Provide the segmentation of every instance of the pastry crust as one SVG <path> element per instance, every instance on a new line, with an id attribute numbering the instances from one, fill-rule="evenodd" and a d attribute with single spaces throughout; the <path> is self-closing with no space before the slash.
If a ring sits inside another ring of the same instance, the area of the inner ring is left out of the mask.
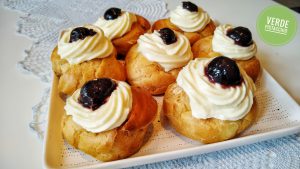
<path id="1" fill-rule="evenodd" d="M 257 115 L 256 110 L 256 106 L 255 99 L 253 105 L 249 113 L 243 118 L 239 120 L 235 121 L 226 121 L 213 118 L 205 119 L 198 119 L 193 117 L 192 115 L 188 97 L 181 87 L 179 87 L 175 82 L 168 87 L 166 91 L 163 102 L 163 113 L 167 118 L 169 122 L 176 130 L 178 132 L 185 136 L 203 143 L 211 143 L 223 141 L 234 137 L 243 131 L 252 124 L 255 120 Z"/>
<path id="2" fill-rule="evenodd" d="M 86 153 L 91 155 L 96 158 L 102 161 L 110 161 L 125 158 L 135 153 L 140 149 L 144 142 L 146 138 L 147 129 L 151 126 L 152 122 L 155 118 L 157 111 L 157 104 L 150 94 L 144 90 L 139 88 L 132 87 L 133 105 L 127 121 L 119 127 L 108 131 L 97 133 L 92 133 L 87 131 L 77 124 L 72 120 L 72 116 L 65 115 L 62 122 L 62 128 L 63 136 L 68 143 L 76 148 L 81 150 Z"/>
<path id="3" fill-rule="evenodd" d="M 87 81 L 98 78 L 106 77 L 111 78 L 116 80 L 125 81 L 126 77 L 125 67 L 116 59 L 116 50 L 109 56 L 105 58 L 99 59 L 94 59 L 80 63 L 81 64 L 70 65 L 65 59 L 61 59 L 57 52 L 57 46 L 53 51 L 51 57 L 52 64 L 52 68 L 55 73 L 59 78 L 58 86 L 58 90 L 62 93 L 70 95 L 77 89 L 84 85 Z"/>
<path id="4" fill-rule="evenodd" d="M 134 45 L 130 50 L 127 55 L 125 61 L 127 77 L 128 82 L 132 85 L 144 88 L 148 91 L 153 95 L 156 95 L 163 94 L 167 88 L 171 83 L 175 82 L 178 74 L 181 69 L 181 68 L 174 69 L 169 71 L 170 72 L 165 72 L 164 70 L 158 63 L 150 61 L 140 53 L 137 49 L 137 45 Z"/>
<path id="5" fill-rule="evenodd" d="M 193 46 L 192 47 L 192 51 L 195 59 L 196 58 L 203 58 L 221 56 L 222 54 L 215 52 L 212 49 L 212 40 L 213 36 L 208 36 L 195 42 Z M 255 56 L 248 60 L 236 60 L 236 63 L 243 68 L 246 72 L 253 80 L 255 82 L 259 75 L 261 68 L 259 60 L 258 60 Z"/>
<path id="6" fill-rule="evenodd" d="M 136 14 L 137 20 L 137 22 L 133 23 L 131 30 L 127 33 L 121 37 L 119 38 L 112 39 L 112 42 L 113 44 L 116 48 L 117 49 L 117 53 L 122 55 L 125 56 L 131 47 L 135 44 L 136 44 L 138 39 L 140 35 L 142 35 L 147 32 L 150 28 L 151 26 L 149 22 L 144 17 L 137 15 Z"/>
<path id="7" fill-rule="evenodd" d="M 206 26 L 203 30 L 195 32 L 185 32 L 172 23 L 170 22 L 170 18 L 166 18 L 168 19 L 162 19 L 155 22 L 152 27 L 152 31 L 161 29 L 166 27 L 179 32 L 183 33 L 189 40 L 191 45 L 195 43 L 196 41 L 200 39 L 208 36 L 213 35 L 214 31 L 216 28 L 216 27 L 213 21 L 211 20 Z"/>

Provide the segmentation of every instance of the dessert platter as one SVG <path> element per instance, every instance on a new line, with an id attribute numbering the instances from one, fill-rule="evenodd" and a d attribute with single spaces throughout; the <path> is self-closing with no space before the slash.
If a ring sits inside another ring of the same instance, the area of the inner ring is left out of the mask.
<path id="1" fill-rule="evenodd" d="M 53 71 L 55 75 L 53 80 L 50 107 L 48 117 L 48 125 L 44 148 L 46 168 L 115 168 L 133 166 L 210 152 L 253 143 L 294 133 L 300 130 L 300 113 L 299 106 L 260 65 L 260 60 L 256 57 L 257 46 L 249 29 L 241 26 L 228 24 L 216 24 L 205 10 L 193 3 L 185 1 L 170 12 L 170 17 L 156 21 L 152 25 L 144 17 L 113 7 L 106 10 L 103 16 L 93 23 L 70 28 L 61 31 L 57 45 L 53 50 L 51 57 Z"/>

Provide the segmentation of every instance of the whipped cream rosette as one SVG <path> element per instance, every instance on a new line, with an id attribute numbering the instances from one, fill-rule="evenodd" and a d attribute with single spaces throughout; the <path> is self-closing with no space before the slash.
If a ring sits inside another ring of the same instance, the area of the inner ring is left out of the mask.
<path id="1" fill-rule="evenodd" d="M 127 118 L 130 111 L 132 107 L 132 94 L 130 86 L 126 82 L 118 81 L 112 81 L 110 86 L 106 85 L 105 87 L 103 84 L 108 84 L 108 82 L 104 83 L 104 80 L 108 81 L 110 79 L 96 79 L 87 83 L 96 83 L 101 80 L 103 86 L 90 87 L 91 89 L 82 90 L 87 86 L 87 84 L 82 88 L 75 91 L 73 95 L 69 97 L 66 101 L 65 110 L 67 115 L 71 115 L 73 120 L 79 125 L 89 132 L 97 133 L 110 130 L 118 127 L 122 125 Z M 103 87 L 102 93 L 93 93 L 89 90 L 95 89 Z M 109 89 L 109 93 L 102 97 L 103 101 L 99 101 L 103 92 L 104 93 L 108 91 Z M 97 104 L 95 109 L 91 108 L 91 106 L 95 106 Z M 93 95 L 93 97 L 89 96 L 89 99 L 86 95 Z M 91 93 L 86 94 L 86 90 Z M 86 98 L 79 98 L 81 97 L 86 97 Z M 84 100 L 82 104 L 81 100 Z"/>
<path id="2" fill-rule="evenodd" d="M 106 38 L 102 30 L 96 26 L 90 25 L 84 25 L 83 27 L 71 28 L 62 31 L 61 35 L 58 42 L 58 53 L 62 59 L 66 60 L 72 65 L 77 64 L 97 58 L 103 58 L 107 57 L 112 54 L 114 48 L 110 40 Z M 72 40 L 73 33 L 75 36 L 80 36 L 76 40 Z"/>
<path id="3" fill-rule="evenodd" d="M 197 10 L 193 11 L 192 11 L 185 9 L 183 5 L 178 5 L 175 10 L 171 11 L 170 16 L 170 22 L 177 26 L 178 27 L 182 30 L 186 32 L 194 32 L 203 30 L 210 21 L 211 20 L 210 17 L 206 11 L 199 7 L 197 7 Z"/>
<path id="4" fill-rule="evenodd" d="M 121 13 L 120 11 L 120 15 L 113 19 L 109 19 L 105 18 L 105 14 L 104 16 L 99 18 L 94 24 L 103 30 L 106 37 L 110 38 L 108 39 L 113 39 L 121 37 L 131 30 L 132 24 L 137 21 L 137 18 L 135 14 L 126 11 L 122 11 Z"/>
<path id="5" fill-rule="evenodd" d="M 225 86 L 219 83 L 212 81 L 207 74 L 206 70 L 208 65 L 213 59 L 201 59 L 199 58 L 192 61 L 186 66 L 182 70 L 179 74 L 177 79 L 177 83 L 185 92 L 188 96 L 193 117 L 203 119 L 214 118 L 222 120 L 228 120 L 235 121 L 243 118 L 250 110 L 252 106 L 254 97 L 255 85 L 252 80 L 245 72 L 243 69 L 239 69 L 240 76 L 241 80 L 238 80 L 236 84 L 234 85 Z M 221 77 L 223 81 L 227 77 Z M 231 70 L 222 71 L 227 73 Z M 217 69 L 218 73 L 223 72 Z"/>
<path id="6" fill-rule="evenodd" d="M 193 57 L 193 53 L 192 55 L 190 44 L 188 40 L 185 36 L 178 32 L 174 31 L 174 33 L 176 37 L 176 41 L 170 44 L 166 44 L 161 37 L 161 35 L 159 31 L 155 31 L 152 33 L 147 33 L 141 36 L 138 40 L 138 51 L 150 61 L 156 62 L 157 63 L 163 67 L 166 72 L 176 68 L 184 67 L 182 66 L 186 65 Z"/>
<path id="7" fill-rule="evenodd" d="M 214 33 L 212 41 L 212 45 L 213 51 L 220 53 L 230 58 L 240 60 L 247 60 L 255 56 L 256 52 L 257 52 L 257 48 L 256 44 L 252 39 L 251 32 L 250 34 L 249 43 L 245 45 L 237 44 L 234 39 L 229 36 L 228 37 L 228 32 L 235 28 L 231 25 L 227 24 L 223 25 L 219 25 L 214 32 Z M 236 35 L 234 37 L 238 38 Z M 242 34 L 246 34 L 244 33 L 239 33 Z M 243 39 L 241 38 L 239 37 L 239 39 Z M 245 29 L 247 28 L 242 28 Z"/>

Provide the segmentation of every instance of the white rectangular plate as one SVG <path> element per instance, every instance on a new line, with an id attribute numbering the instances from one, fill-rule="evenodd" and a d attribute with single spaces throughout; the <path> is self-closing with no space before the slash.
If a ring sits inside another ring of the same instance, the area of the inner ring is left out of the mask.
<path id="1" fill-rule="evenodd" d="M 260 116 L 257 122 L 236 138 L 226 141 L 206 145 L 189 139 L 180 135 L 160 119 L 162 99 L 164 97 L 155 97 L 159 105 L 158 115 L 153 126 L 153 132 L 147 143 L 143 146 L 139 152 L 129 158 L 110 162 L 101 162 L 86 154 L 72 147 L 63 141 L 61 131 L 61 119 L 64 112 L 64 103 L 58 94 L 57 87 L 57 79 L 55 76 L 53 81 L 51 95 L 50 107 L 48 115 L 48 126 L 44 146 L 44 164 L 46 168 L 115 168 L 126 167 L 167 160 L 188 156 L 216 151 L 253 143 L 269 139 L 283 136 L 295 133 L 300 131 L 300 109 L 298 105 L 267 72 L 263 70 L 260 78 L 256 83 L 257 88 L 256 97 L 258 105 L 258 109 Z"/>

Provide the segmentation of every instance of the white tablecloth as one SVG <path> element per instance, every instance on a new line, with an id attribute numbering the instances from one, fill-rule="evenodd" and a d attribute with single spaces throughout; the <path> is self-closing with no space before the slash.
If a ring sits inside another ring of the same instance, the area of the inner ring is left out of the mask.
<path id="1" fill-rule="evenodd" d="M 17 65 L 27 72 L 34 74 L 46 83 L 45 93 L 39 104 L 33 107 L 33 120 L 30 125 L 38 134 L 40 138 L 43 138 L 44 126 L 46 119 L 48 100 L 48 96 L 51 78 L 51 64 L 49 58 L 51 51 L 56 44 L 58 32 L 64 28 L 85 23 L 93 23 L 103 13 L 104 9 L 114 6 L 138 13 L 153 21 L 166 16 L 167 8 L 166 3 L 162 0 L 146 1 L 148 0 L 136 1 L 123 0 L 105 1 L 106 0 L 94 1 L 90 0 L 62 1 L 21 0 L 19 1 L 8 1 L 3 3 L 8 8 L 23 12 L 24 16 L 20 18 L 17 24 L 17 32 L 32 39 L 33 43 L 30 49 L 26 51 L 26 58 Z M 147 165 L 136 167 L 149 168 L 300 168 L 300 135 L 294 135 L 286 137 L 267 141 L 250 145 L 222 151 L 201 155 Z M 211 12 L 213 17 L 219 15 L 218 12 L 222 13 L 222 5 L 219 4 L 215 11 Z M 172 8 L 179 3 L 169 1 L 168 8 Z M 205 4 L 205 2 L 199 2 L 199 4 L 203 3 L 203 6 L 210 8 L 212 3 Z M 219 21 L 228 21 L 220 17 L 215 19 Z M 267 58 L 262 57 L 262 62 L 266 63 Z M 240 20 L 231 19 L 238 24 Z M 267 68 L 271 66 L 265 64 Z M 294 90 L 292 85 L 290 90 Z M 297 100 L 300 95 L 296 95 Z M 257 38 L 255 34 L 253 38 Z M 263 5 L 258 8 L 263 8 Z M 268 4 L 263 2 L 261 4 Z M 232 8 L 237 7 L 233 5 Z M 297 36 L 299 38 L 299 31 Z M 298 82 L 300 81 L 298 76 Z"/>

